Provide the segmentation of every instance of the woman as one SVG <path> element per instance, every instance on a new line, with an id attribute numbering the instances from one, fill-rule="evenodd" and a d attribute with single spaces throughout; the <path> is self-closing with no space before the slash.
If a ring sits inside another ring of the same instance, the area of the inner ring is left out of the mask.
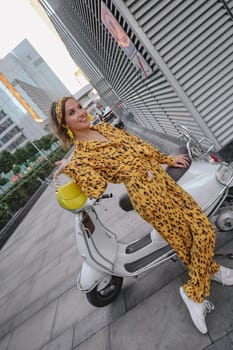
<path id="1" fill-rule="evenodd" d="M 226 285 L 233 285 L 233 270 L 221 266 L 213 260 L 215 245 L 215 231 L 211 224 L 196 202 L 179 186 L 170 177 L 164 170 L 161 164 L 167 164 L 174 167 L 188 167 L 188 159 L 184 154 L 172 157 L 161 153 L 155 148 L 141 139 L 126 132 L 113 127 L 105 123 L 90 127 L 86 110 L 72 97 L 63 97 L 53 104 L 51 110 L 51 118 L 54 129 L 65 145 L 74 142 L 75 148 L 73 155 L 69 161 L 62 160 L 57 163 L 60 167 L 55 175 L 59 175 L 62 171 L 80 185 L 83 192 L 90 198 L 98 198 L 105 190 L 108 182 L 117 183 L 124 183 L 134 207 L 141 217 L 153 226 L 175 251 L 188 270 L 190 279 L 180 289 L 181 296 L 197 329 L 203 334 L 207 333 L 205 319 L 206 311 L 213 309 L 213 305 L 205 299 L 210 293 L 210 279 Z"/>

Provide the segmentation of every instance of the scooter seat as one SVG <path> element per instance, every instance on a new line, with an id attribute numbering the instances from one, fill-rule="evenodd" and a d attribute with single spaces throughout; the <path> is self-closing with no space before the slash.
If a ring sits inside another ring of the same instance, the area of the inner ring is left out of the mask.
<path id="1" fill-rule="evenodd" d="M 166 172 L 174 179 L 172 180 L 178 181 L 184 174 L 189 168 L 192 162 L 190 158 L 189 159 L 189 163 L 188 167 L 182 168 L 171 167 L 167 167 Z M 122 195 L 119 200 L 119 205 L 121 208 L 122 209 L 127 212 L 134 210 L 129 197 L 127 193 L 126 193 Z M 182 147 L 178 149 L 173 153 L 174 155 L 185 154 L 188 156 L 188 152 L 186 148 L 184 147 Z"/>
<path id="2" fill-rule="evenodd" d="M 121 208 L 122 209 L 127 212 L 134 210 L 133 206 L 132 205 L 128 194 L 126 193 L 122 195 L 119 200 L 119 205 Z"/>
<path id="3" fill-rule="evenodd" d="M 183 147 L 181 148 L 180 148 L 173 153 L 174 155 L 185 154 L 187 155 L 189 159 L 189 163 L 188 167 L 183 168 L 173 167 L 167 167 L 166 171 L 170 176 L 173 180 L 177 182 L 184 174 L 189 168 L 192 162 L 192 161 L 189 157 L 188 153 L 187 148 Z"/>

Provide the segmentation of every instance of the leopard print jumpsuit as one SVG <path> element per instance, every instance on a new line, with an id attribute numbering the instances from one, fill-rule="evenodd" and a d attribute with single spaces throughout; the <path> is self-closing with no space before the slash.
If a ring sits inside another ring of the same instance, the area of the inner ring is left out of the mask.
<path id="1" fill-rule="evenodd" d="M 193 300 L 200 303 L 210 294 L 210 277 L 219 270 L 219 265 L 213 260 L 215 245 L 215 231 L 211 224 L 194 199 L 178 185 L 164 170 L 160 164 L 173 165 L 173 159 L 160 152 L 154 147 L 143 140 L 124 131 L 113 127 L 106 123 L 101 123 L 91 128 L 99 131 L 109 141 L 97 141 L 83 140 L 75 141 L 75 150 L 71 160 L 63 172 L 72 178 L 81 188 L 86 195 L 91 198 L 98 198 L 105 190 L 108 182 L 115 183 L 123 183 L 126 187 L 134 208 L 144 220 L 153 226 L 176 252 L 179 257 L 186 266 L 188 270 L 190 278 L 184 286 L 185 293 Z M 153 174 L 152 178 L 148 176 L 148 171 Z"/>

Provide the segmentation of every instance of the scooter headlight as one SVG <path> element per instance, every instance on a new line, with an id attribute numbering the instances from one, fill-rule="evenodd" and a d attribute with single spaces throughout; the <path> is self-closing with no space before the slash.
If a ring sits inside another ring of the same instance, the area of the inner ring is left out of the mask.
<path id="1" fill-rule="evenodd" d="M 233 169 L 228 166 L 229 165 L 222 164 L 218 169 L 216 173 L 216 176 L 218 180 L 221 184 L 225 185 L 229 184 L 232 179 L 233 181 Z"/>

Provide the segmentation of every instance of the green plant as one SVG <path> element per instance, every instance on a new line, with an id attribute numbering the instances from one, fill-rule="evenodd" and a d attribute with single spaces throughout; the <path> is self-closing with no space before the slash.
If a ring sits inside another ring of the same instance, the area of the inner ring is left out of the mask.
<path id="1" fill-rule="evenodd" d="M 9 183 L 9 179 L 4 177 L 0 177 L 0 186 L 4 186 L 8 181 Z"/>
<path id="2" fill-rule="evenodd" d="M 4 206 L 5 207 L 0 207 L 0 230 L 4 228 L 4 227 L 11 218 L 11 216 L 7 208 Z"/>
<path id="3" fill-rule="evenodd" d="M 12 169 L 14 173 L 15 174 L 16 174 L 20 173 L 21 169 L 21 167 L 20 166 L 15 164 L 15 166 L 14 164 Z"/>
<path id="4" fill-rule="evenodd" d="M 49 156 L 50 163 L 45 160 L 41 163 L 31 172 L 26 175 L 19 181 L 13 184 L 9 190 L 0 197 L 1 204 L 0 209 L 0 230 L 4 227 L 13 215 L 27 203 L 33 194 L 37 191 L 41 184 L 41 180 L 43 180 L 50 175 L 50 174 L 55 167 L 55 161 L 63 158 L 67 152 L 61 147 Z"/>
<path id="5" fill-rule="evenodd" d="M 12 169 L 14 162 L 15 164 L 15 156 L 8 151 L 6 150 L 4 150 L 0 152 L 0 173 L 5 172 L 3 173 L 7 173 Z"/>

